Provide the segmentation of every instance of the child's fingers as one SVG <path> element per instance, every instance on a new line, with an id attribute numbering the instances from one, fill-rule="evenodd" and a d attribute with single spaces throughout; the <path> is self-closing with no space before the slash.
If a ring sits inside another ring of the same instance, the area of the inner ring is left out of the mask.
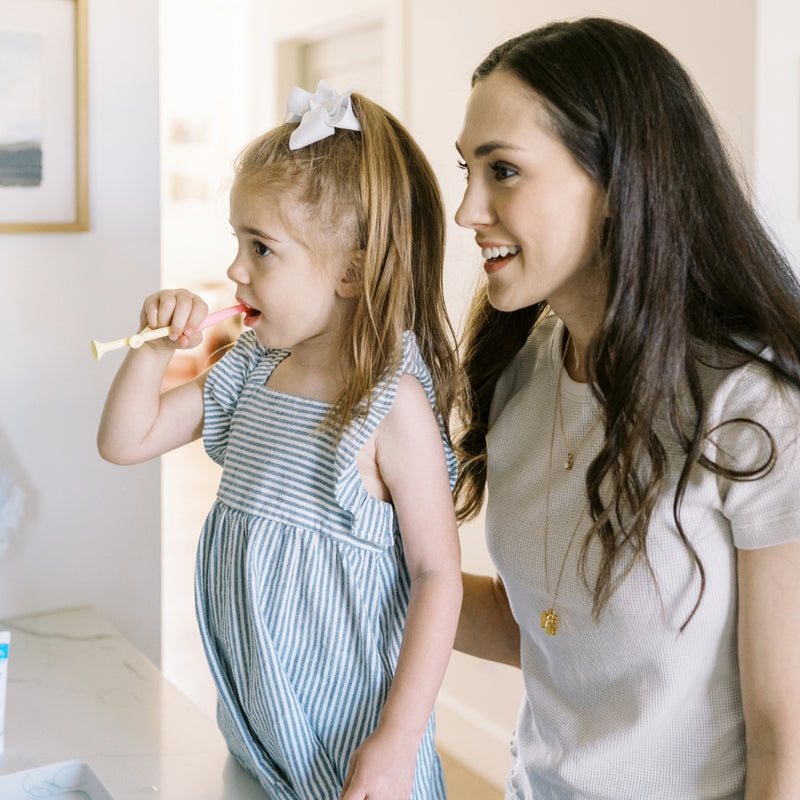
<path id="1" fill-rule="evenodd" d="M 164 327 L 171 323 L 175 309 L 177 305 L 177 298 L 175 292 L 170 292 L 162 291 L 148 297 L 144 302 L 142 310 L 141 319 L 142 326 L 147 326 L 153 329 Z"/>
<path id="2" fill-rule="evenodd" d="M 193 304 L 192 309 L 187 319 L 186 324 L 187 329 L 193 332 L 197 330 L 208 314 L 209 310 L 207 304 L 199 296 L 193 295 Z"/>
<path id="3" fill-rule="evenodd" d="M 159 310 L 159 327 L 170 325 L 170 337 L 174 342 L 184 335 L 190 338 L 208 314 L 208 308 L 205 302 L 198 296 L 184 290 L 180 290 L 175 293 L 171 311 L 166 306 Z"/>
<path id="4" fill-rule="evenodd" d="M 182 337 L 186 337 L 185 342 L 202 322 L 208 312 L 207 305 L 201 298 L 186 290 L 179 289 L 162 291 L 148 297 L 144 302 L 140 319 L 143 328 L 146 325 L 153 329 L 170 326 L 169 338 L 174 342 L 178 342 Z"/>

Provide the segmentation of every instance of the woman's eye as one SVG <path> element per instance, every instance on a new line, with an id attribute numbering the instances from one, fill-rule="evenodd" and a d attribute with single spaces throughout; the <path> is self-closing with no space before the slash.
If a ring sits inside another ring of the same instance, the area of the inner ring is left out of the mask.
<path id="1" fill-rule="evenodd" d="M 254 242 L 254 249 L 257 256 L 262 257 L 269 255 L 272 251 L 266 245 L 260 242 Z"/>
<path id="2" fill-rule="evenodd" d="M 465 174 L 465 178 L 468 179 L 469 177 L 469 168 L 466 162 L 462 160 L 458 160 L 457 163 L 458 168 L 462 170 Z"/>
<path id="3" fill-rule="evenodd" d="M 496 180 L 502 181 L 517 175 L 517 171 L 511 167 L 507 165 L 499 163 L 494 163 L 489 165 L 493 173 Z"/>

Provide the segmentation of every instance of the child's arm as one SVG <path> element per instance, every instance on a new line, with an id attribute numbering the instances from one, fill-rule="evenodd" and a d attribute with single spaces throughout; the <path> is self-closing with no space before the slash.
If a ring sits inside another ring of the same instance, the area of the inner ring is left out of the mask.
<path id="1" fill-rule="evenodd" d="M 412 375 L 402 375 L 393 407 L 376 431 L 376 457 L 381 476 L 389 490 L 397 514 L 411 581 L 409 609 L 395 676 L 376 731 L 353 753 L 341 800 L 361 800 L 366 797 L 384 800 L 409 800 L 418 750 L 449 660 L 458 621 L 462 592 L 459 540 L 445 457 L 438 425 L 422 386 Z"/>
<path id="2" fill-rule="evenodd" d="M 208 313 L 207 306 L 202 299 L 184 290 L 159 292 L 145 299 L 139 323 L 155 328 L 170 325 L 172 329 L 168 337 L 147 342 L 139 348 L 129 350 L 110 388 L 101 419 L 97 437 L 98 449 L 103 458 L 116 464 L 133 464 L 148 460 L 196 439 L 201 435 L 203 422 L 203 390 L 206 374 L 162 394 L 161 387 L 165 372 L 175 350 L 197 346 L 203 335 L 195 331 Z"/>

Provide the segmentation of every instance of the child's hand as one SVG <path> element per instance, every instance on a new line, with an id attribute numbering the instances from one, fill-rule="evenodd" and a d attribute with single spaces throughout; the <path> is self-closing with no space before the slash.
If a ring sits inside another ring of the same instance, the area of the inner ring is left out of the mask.
<path id="1" fill-rule="evenodd" d="M 413 747 L 398 743 L 397 738 L 382 731 L 379 726 L 359 747 L 351 757 L 340 800 L 409 800 L 412 790 L 419 742 Z"/>
<path id="2" fill-rule="evenodd" d="M 182 349 L 196 347 L 202 340 L 202 334 L 196 330 L 208 314 L 208 306 L 200 297 L 184 289 L 164 290 L 147 297 L 144 302 L 140 316 L 141 328 L 148 326 L 152 329 L 169 326 L 171 329 L 168 337 L 151 341 L 150 344 Z"/>

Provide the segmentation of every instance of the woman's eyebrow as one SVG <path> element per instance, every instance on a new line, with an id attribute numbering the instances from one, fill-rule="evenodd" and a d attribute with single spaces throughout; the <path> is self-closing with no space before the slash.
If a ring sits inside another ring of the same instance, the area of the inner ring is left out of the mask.
<path id="1" fill-rule="evenodd" d="M 519 147 L 502 141 L 490 141 L 475 148 L 474 155 L 477 158 L 484 157 L 499 149 L 516 150 L 523 149 Z M 464 156 L 457 142 L 456 141 L 455 146 L 460 155 Z"/>

